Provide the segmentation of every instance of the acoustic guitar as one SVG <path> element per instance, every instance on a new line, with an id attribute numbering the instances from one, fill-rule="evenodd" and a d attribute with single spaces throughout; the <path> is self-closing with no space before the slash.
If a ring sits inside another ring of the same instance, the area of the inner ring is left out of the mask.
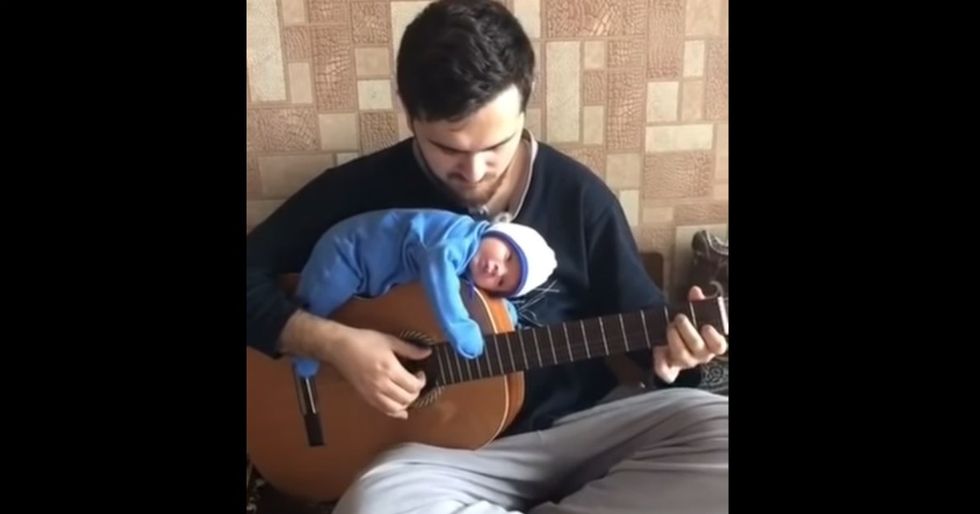
<path id="1" fill-rule="evenodd" d="M 335 368 L 322 363 L 314 380 L 306 381 L 298 377 L 289 358 L 273 359 L 247 346 L 247 454 L 262 477 L 282 493 L 310 501 L 335 501 L 360 473 L 382 451 L 402 442 L 417 442 L 451 448 L 474 449 L 486 445 L 508 427 L 522 407 L 524 396 L 523 370 L 621 354 L 666 343 L 666 325 L 679 311 L 688 315 L 696 326 L 711 325 L 724 335 L 728 334 L 727 300 L 720 298 L 687 303 L 680 309 L 663 308 L 578 320 L 537 328 L 515 330 L 502 301 L 464 287 L 461 293 L 468 311 L 485 333 L 485 350 L 479 358 L 471 360 L 458 356 L 443 336 L 420 283 L 397 286 L 381 297 L 371 299 L 353 298 L 330 318 L 356 328 L 368 328 L 396 335 L 408 341 L 433 346 L 432 354 L 422 361 L 402 361 L 408 370 L 425 369 L 426 385 L 404 420 L 388 417 L 367 404 Z"/>

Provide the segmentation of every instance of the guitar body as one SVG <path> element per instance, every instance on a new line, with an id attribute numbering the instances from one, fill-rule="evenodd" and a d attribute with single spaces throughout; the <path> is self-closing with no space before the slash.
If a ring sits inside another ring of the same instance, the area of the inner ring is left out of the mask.
<path id="1" fill-rule="evenodd" d="M 250 459 L 263 478 L 283 493 L 312 501 L 332 501 L 338 499 L 360 472 L 381 452 L 403 442 L 416 442 L 451 448 L 476 449 L 490 442 L 512 422 L 523 402 L 524 389 L 523 374 L 519 372 L 446 386 L 421 395 L 405 420 L 388 417 L 366 403 L 352 386 L 331 366 L 322 363 L 316 379 L 316 393 L 324 445 L 312 448 L 308 443 L 291 358 L 273 359 L 247 346 L 247 451 Z M 353 299 L 330 318 L 357 328 L 368 328 L 409 339 L 411 333 L 422 334 L 432 341 L 446 341 L 419 283 L 395 287 L 384 296 L 374 299 Z M 462 291 L 462 297 L 471 315 L 487 335 L 511 331 L 513 327 L 504 304 L 479 292 Z"/>

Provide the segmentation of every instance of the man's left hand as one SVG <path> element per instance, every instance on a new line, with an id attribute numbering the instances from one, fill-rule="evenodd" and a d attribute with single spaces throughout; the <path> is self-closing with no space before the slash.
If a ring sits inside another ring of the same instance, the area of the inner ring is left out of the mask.
<path id="1" fill-rule="evenodd" d="M 681 370 L 691 368 L 710 361 L 716 356 L 724 354 L 727 350 L 727 340 L 713 327 L 709 325 L 702 327 L 700 335 L 687 316 L 679 313 L 668 326 L 667 335 L 668 344 L 654 347 L 653 352 L 653 368 L 657 376 L 667 383 L 673 383 L 676 379 Z M 702 300 L 706 298 L 700 287 L 695 286 L 689 291 L 688 300 L 693 301 Z"/>

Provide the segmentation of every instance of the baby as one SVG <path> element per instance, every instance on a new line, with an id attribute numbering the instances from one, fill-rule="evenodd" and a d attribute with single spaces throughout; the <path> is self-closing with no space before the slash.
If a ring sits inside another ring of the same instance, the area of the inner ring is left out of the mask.
<path id="1" fill-rule="evenodd" d="M 448 341 L 459 354 L 467 358 L 478 358 L 483 352 L 484 341 L 479 325 L 470 318 L 460 295 L 461 280 L 467 281 L 493 296 L 511 298 L 523 295 L 541 285 L 553 272 L 557 264 L 554 252 L 538 232 L 527 226 L 504 221 L 491 223 L 448 211 L 429 209 L 394 209 L 363 213 L 340 222 L 321 235 L 301 273 L 297 294 L 305 309 L 315 315 L 326 317 L 355 296 L 371 298 L 382 295 L 396 285 L 417 281 L 421 283 Z M 306 377 L 316 372 L 314 367 L 300 373 Z M 516 318 L 512 305 L 508 303 L 512 317 Z M 308 360 L 304 366 L 317 366 Z"/>

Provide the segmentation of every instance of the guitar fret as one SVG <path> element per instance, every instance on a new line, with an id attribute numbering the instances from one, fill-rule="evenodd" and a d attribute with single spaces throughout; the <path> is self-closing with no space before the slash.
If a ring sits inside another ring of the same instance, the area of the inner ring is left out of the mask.
<path id="1" fill-rule="evenodd" d="M 543 367 L 544 365 L 542 360 L 538 342 L 538 340 L 536 336 L 536 332 L 532 330 L 531 332 L 534 340 L 535 346 L 536 351 L 539 363 L 539 366 Z"/>
<path id="2" fill-rule="evenodd" d="M 517 333 L 521 348 L 525 364 L 525 369 L 530 369 L 529 363 L 527 359 L 526 353 L 523 341 L 520 335 L 520 332 L 517 332 Z"/>
<path id="3" fill-rule="evenodd" d="M 464 379 L 462 368 L 459 357 L 454 354 L 449 355 L 456 364 L 458 374 L 459 378 L 459 381 L 463 381 Z M 447 353 L 451 352 L 447 348 Z"/>
<path id="4" fill-rule="evenodd" d="M 499 345 L 497 341 L 496 336 L 494 336 L 494 346 L 496 347 L 497 351 L 498 362 L 500 369 L 500 373 L 504 375 L 505 372 L 501 357 L 501 351 Z"/>
<path id="5" fill-rule="evenodd" d="M 558 361 L 554 344 L 552 336 L 550 329 L 550 327 L 546 327 L 549 338 L 549 345 L 551 349 L 553 355 L 554 363 L 558 364 Z"/>
<path id="6" fill-rule="evenodd" d="M 642 323 L 642 327 L 643 329 L 647 347 L 652 349 L 653 347 L 650 340 L 647 328 L 647 323 L 646 323 L 644 311 L 640 311 Z"/>
<path id="7" fill-rule="evenodd" d="M 507 334 L 505 334 L 505 339 L 507 347 L 510 357 L 510 366 L 512 371 L 516 370 L 517 368 L 512 351 L 512 347 L 509 341 L 509 338 Z"/>
<path id="8" fill-rule="evenodd" d="M 605 349 L 606 355 L 610 354 L 606 337 L 604 329 L 604 326 L 602 322 L 602 317 L 598 318 L 600 328 L 602 336 L 603 344 Z"/>
<path id="9" fill-rule="evenodd" d="M 580 325 L 583 337 L 583 341 L 586 353 L 587 358 L 591 358 L 591 353 L 589 349 L 588 340 L 587 336 L 585 331 L 584 320 L 580 320 Z"/>
<path id="10" fill-rule="evenodd" d="M 567 323 L 562 325 L 565 334 L 567 349 L 568 347 L 569 358 L 569 362 L 575 361 L 570 343 L 570 339 L 567 328 Z"/>
<path id="11" fill-rule="evenodd" d="M 474 379 L 474 377 L 472 371 L 472 361 L 469 359 L 464 358 L 466 357 L 458 357 L 460 358 L 465 362 L 468 376 L 470 380 Z"/>
<path id="12" fill-rule="evenodd" d="M 443 378 L 445 382 L 446 372 L 443 366 L 443 362 L 441 358 L 441 353 L 437 350 L 433 353 L 435 353 L 436 359 L 439 366 L 440 374 Z M 453 377 L 450 377 L 450 382 L 452 378 Z"/>
<path id="13" fill-rule="evenodd" d="M 692 303 L 689 303 L 689 309 L 691 313 L 691 317 L 693 325 L 694 325 L 695 329 L 697 328 L 697 317 L 695 313 L 694 306 Z"/>
<path id="14" fill-rule="evenodd" d="M 482 376 L 482 371 L 480 367 L 479 357 L 471 360 L 476 368 L 476 374 L 477 378 L 481 378 L 483 375 Z"/>
<path id="15" fill-rule="evenodd" d="M 626 333 L 625 328 L 624 322 L 622 314 L 619 314 L 618 317 L 621 327 L 621 329 L 623 336 L 625 350 L 630 351 L 628 340 L 629 341 Z"/>

